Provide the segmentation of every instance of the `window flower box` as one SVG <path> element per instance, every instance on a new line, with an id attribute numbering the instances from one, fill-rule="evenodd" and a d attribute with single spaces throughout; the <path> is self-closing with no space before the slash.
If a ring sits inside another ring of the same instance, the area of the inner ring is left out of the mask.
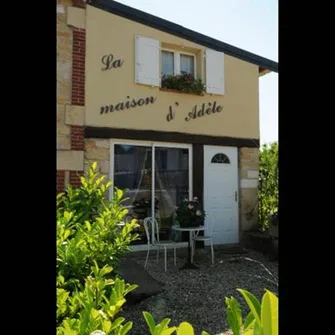
<path id="1" fill-rule="evenodd" d="M 161 91 L 170 92 L 182 94 L 187 94 L 200 96 L 204 96 L 206 94 L 202 93 L 198 93 L 190 92 L 182 91 L 175 89 L 170 89 L 162 87 L 160 89 Z"/>
<path id="2" fill-rule="evenodd" d="M 196 78 L 191 74 L 184 72 L 179 75 L 163 75 L 161 83 L 161 90 L 165 91 L 169 91 L 181 93 L 187 93 L 199 95 L 204 95 L 205 86 L 201 80 Z"/>

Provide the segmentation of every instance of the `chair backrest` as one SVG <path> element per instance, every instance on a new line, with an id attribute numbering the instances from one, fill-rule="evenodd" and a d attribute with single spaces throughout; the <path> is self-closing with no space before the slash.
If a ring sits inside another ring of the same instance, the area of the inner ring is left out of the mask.
<path id="1" fill-rule="evenodd" d="M 209 236 L 213 236 L 214 226 L 214 221 L 212 216 L 208 215 L 206 215 L 205 224 L 205 231 L 204 235 Z"/>
<path id="2" fill-rule="evenodd" d="M 152 225 L 152 217 L 149 217 L 145 218 L 143 223 L 145 230 L 148 243 L 148 244 L 152 244 L 156 242 L 159 242 L 159 230 L 158 223 L 156 219 L 154 219 L 154 225 Z"/>

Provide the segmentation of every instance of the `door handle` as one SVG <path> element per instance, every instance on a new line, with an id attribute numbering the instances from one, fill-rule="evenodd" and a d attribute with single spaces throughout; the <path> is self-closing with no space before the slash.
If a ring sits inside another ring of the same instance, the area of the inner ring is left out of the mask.
<path id="1" fill-rule="evenodd" d="M 235 202 L 237 202 L 237 191 L 235 191 Z"/>

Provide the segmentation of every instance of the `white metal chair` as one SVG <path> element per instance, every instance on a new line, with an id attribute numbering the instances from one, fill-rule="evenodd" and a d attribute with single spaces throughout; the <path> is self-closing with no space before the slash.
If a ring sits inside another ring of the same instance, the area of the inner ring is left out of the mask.
<path id="1" fill-rule="evenodd" d="M 214 257 L 213 238 L 213 231 L 214 225 L 213 220 L 210 216 L 210 218 L 207 217 L 205 223 L 207 226 L 207 230 L 205 230 L 204 235 L 205 236 L 198 236 L 199 232 L 195 233 L 192 237 L 192 245 L 191 260 L 193 264 L 193 260 L 195 252 L 195 242 L 197 241 L 201 241 L 205 242 L 207 241 L 210 243 L 211 249 L 212 264 L 214 264 Z"/>
<path id="2" fill-rule="evenodd" d="M 146 268 L 151 248 L 156 246 L 157 250 L 157 264 L 159 260 L 159 250 L 160 248 L 164 248 L 165 271 L 167 271 L 167 247 L 172 246 L 174 250 L 174 264 L 176 267 L 176 243 L 173 241 L 159 241 L 159 230 L 158 223 L 156 219 L 154 220 L 155 224 L 153 226 L 152 223 L 152 219 L 151 217 L 147 217 L 146 219 L 145 217 L 143 224 L 145 229 L 147 240 L 147 248 L 148 246 L 146 259 L 144 268 L 145 267 Z"/>

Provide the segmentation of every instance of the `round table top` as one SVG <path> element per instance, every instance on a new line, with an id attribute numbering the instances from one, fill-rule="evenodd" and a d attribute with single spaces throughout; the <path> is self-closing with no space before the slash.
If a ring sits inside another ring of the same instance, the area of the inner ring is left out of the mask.
<path id="1" fill-rule="evenodd" d="M 182 227 L 175 225 L 173 225 L 172 228 L 173 230 L 182 231 L 201 231 L 205 230 L 205 227 L 204 226 L 192 227 Z"/>

